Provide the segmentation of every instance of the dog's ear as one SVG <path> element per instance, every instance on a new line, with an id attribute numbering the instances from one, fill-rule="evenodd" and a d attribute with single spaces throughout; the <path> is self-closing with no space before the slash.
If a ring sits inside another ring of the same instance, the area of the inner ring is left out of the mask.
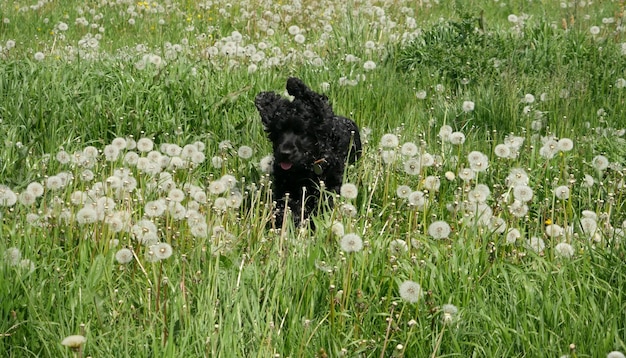
<path id="1" fill-rule="evenodd" d="M 271 121 L 275 114 L 278 105 L 281 99 L 280 96 L 273 92 L 261 92 L 256 96 L 255 101 L 255 105 L 261 116 L 262 121 L 266 128 L 268 127 Z"/>
<path id="2" fill-rule="evenodd" d="M 287 81 L 286 87 L 289 94 L 309 107 L 312 111 L 316 112 L 322 120 L 333 116 L 333 111 L 328 99 L 325 95 L 321 95 L 311 90 L 300 78 L 290 77 Z"/>

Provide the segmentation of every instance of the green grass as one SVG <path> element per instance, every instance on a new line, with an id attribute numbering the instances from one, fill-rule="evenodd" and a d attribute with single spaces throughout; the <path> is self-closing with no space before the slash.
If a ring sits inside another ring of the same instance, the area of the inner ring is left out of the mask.
<path id="1" fill-rule="evenodd" d="M 7 357 L 111 356 L 148 357 L 603 357 L 613 351 L 626 352 L 625 189 L 626 65 L 623 4 L 609 1 L 563 8 L 556 2 L 379 2 L 293 2 L 250 1 L 241 3 L 181 1 L 167 3 L 77 2 L 45 3 L 39 8 L 20 0 L 0 5 L 0 83 L 0 351 Z M 315 90 L 327 93 L 337 113 L 352 117 L 364 131 L 364 156 L 346 171 L 346 181 L 358 187 L 356 199 L 337 197 L 334 206 L 314 218 L 317 230 L 268 229 L 271 213 L 270 177 L 259 164 L 271 151 L 253 102 L 256 94 L 269 89 L 283 94 L 286 77 L 299 76 Z M 144 164 L 124 158 L 130 151 L 145 159 L 179 157 L 172 144 L 202 153 L 206 159 L 149 173 Z M 380 138 L 391 132 L 401 143 L 413 142 L 422 158 L 433 155 L 435 164 L 422 167 L 417 175 L 407 174 L 401 148 L 383 148 Z M 525 214 L 516 214 L 510 172 L 523 168 L 533 193 Z M 149 137 L 155 144 L 153 154 L 128 146 L 108 160 L 109 145 L 121 137 L 128 143 Z M 151 218 L 149 205 L 174 205 L 173 187 L 183 190 L 184 218 L 171 211 Z M 466 182 L 461 177 L 474 150 L 488 157 L 488 168 Z M 495 150 L 511 135 L 524 138 L 517 156 L 500 159 Z M 364 247 L 356 252 L 344 252 L 339 231 L 359 234 Z M 424 193 L 424 204 L 418 208 L 396 192 L 401 184 Z M 447 221 L 452 231 L 446 239 L 434 239 L 428 229 L 434 221 Z M 408 279 L 421 285 L 422 293 L 414 304 L 399 289 Z M 573 149 L 546 156 L 547 145 L 564 137 L 573 140 Z M 465 142 L 457 146 L 439 136 L 444 124 L 465 135 Z M 64 337 L 82 333 L 88 341 L 76 352 L 60 344 Z M 151 259 L 155 241 L 171 244 L 173 255 L 161 260 Z M 147 232 L 132 227 L 146 218 L 157 226 L 149 245 L 139 239 Z M 482 219 L 474 200 L 481 183 L 489 188 Z M 34 181 L 44 186 L 43 194 L 30 201 L 24 195 Z M 115 256 L 123 247 L 132 249 L 133 260 L 122 265 Z M 210 192 L 229 174 L 237 183 L 222 192 Z M 240 56 L 223 53 L 234 42 L 249 52 Z M 57 190 L 48 186 L 59 175 L 70 179 Z M 571 194 L 563 200 L 555 196 L 557 186 L 567 186 Z M 240 146 L 249 146 L 254 154 L 248 159 L 238 156 Z M 76 159 L 92 149 L 100 152 L 86 162 Z M 295 41 L 293 24 L 305 35 L 305 43 Z M 507 242 L 510 229 L 519 229 L 519 239 Z M 564 229 L 561 235 L 550 237 L 553 223 Z M 545 246 L 533 250 L 530 238 L 541 239 Z M 92 222 L 82 222 L 90 208 L 96 211 Z M 474 110 L 463 112 L 463 101 L 473 101 Z M 571 245 L 572 253 L 563 256 L 561 242 Z M 70 162 L 56 159 L 60 152 L 70 154 Z M 374 71 L 363 68 L 368 59 L 376 63 Z M 446 303 L 459 310 L 446 316 Z M 609 168 L 595 167 L 604 156 Z M 431 188 L 432 177 L 439 178 L 439 188 Z M 521 22 L 510 22 L 508 15 L 515 14 Z M 393 151 L 398 160 L 386 162 Z M 89 25 L 75 23 L 82 16 Z"/>

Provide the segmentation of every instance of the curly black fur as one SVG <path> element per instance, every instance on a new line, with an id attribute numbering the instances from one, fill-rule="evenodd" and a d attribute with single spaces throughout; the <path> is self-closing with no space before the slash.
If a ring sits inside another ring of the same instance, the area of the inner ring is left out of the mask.
<path id="1" fill-rule="evenodd" d="M 361 143 L 358 128 L 354 121 L 345 117 L 335 115 L 327 97 L 311 90 L 299 78 L 288 78 L 286 87 L 289 94 L 294 97 L 293 102 L 272 92 L 261 92 L 256 96 L 255 103 L 273 148 L 274 161 L 273 168 L 273 195 L 277 204 L 276 213 L 276 223 L 281 226 L 286 202 L 291 210 L 296 224 L 300 224 L 300 218 L 307 218 L 317 210 L 320 193 L 320 181 L 329 191 L 339 192 L 346 164 L 353 163 L 361 154 Z M 289 193 L 288 201 L 285 197 Z"/>

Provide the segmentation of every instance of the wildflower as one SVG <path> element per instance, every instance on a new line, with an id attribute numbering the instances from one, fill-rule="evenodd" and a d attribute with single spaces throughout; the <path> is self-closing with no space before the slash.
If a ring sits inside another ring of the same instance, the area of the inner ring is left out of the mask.
<path id="1" fill-rule="evenodd" d="M 238 156 L 243 159 L 248 159 L 252 157 L 253 153 L 253 151 L 251 147 L 247 146 L 244 145 L 244 146 L 239 147 L 238 152 Z"/>
<path id="2" fill-rule="evenodd" d="M 137 240 L 141 243 L 146 243 L 151 241 L 157 237 L 157 228 L 155 224 L 150 220 L 145 219 L 139 221 L 131 227 L 131 231 Z"/>
<path id="3" fill-rule="evenodd" d="M 507 227 L 506 223 L 504 219 L 499 217 L 491 217 L 489 223 L 489 229 L 493 232 L 497 234 L 501 234 L 505 232 Z"/>
<path id="4" fill-rule="evenodd" d="M 97 211 L 93 208 L 89 206 L 86 206 L 78 211 L 76 215 L 76 221 L 81 225 L 94 223 L 99 220 L 98 219 L 98 215 Z"/>
<path id="5" fill-rule="evenodd" d="M 455 306 L 451 304 L 444 304 L 442 307 L 442 319 L 444 324 L 449 324 L 453 322 L 456 318 L 456 316 L 458 312 L 458 308 Z"/>
<path id="6" fill-rule="evenodd" d="M 299 33 L 300 33 L 300 28 L 296 25 L 292 25 L 288 28 L 288 32 L 292 35 L 295 35 Z"/>
<path id="7" fill-rule="evenodd" d="M 428 233 L 435 239 L 444 239 L 448 238 L 451 232 L 451 228 L 449 224 L 447 222 L 443 221 L 436 221 L 432 223 L 431 223 L 428 229 Z"/>
<path id="8" fill-rule="evenodd" d="M 163 200 L 159 198 L 159 200 L 150 201 L 146 203 L 144 210 L 144 214 L 149 217 L 158 217 L 162 215 L 164 215 L 163 214 L 167 208 Z"/>
<path id="9" fill-rule="evenodd" d="M 606 358 L 626 358 L 626 356 L 622 353 L 618 351 L 613 351 L 608 353 Z"/>
<path id="10" fill-rule="evenodd" d="M 511 155 L 511 151 L 509 146 L 505 144 L 498 144 L 494 149 L 494 153 L 497 157 L 502 158 L 507 158 Z"/>
<path id="11" fill-rule="evenodd" d="M 524 99 L 523 97 L 523 102 L 526 103 L 530 104 L 535 102 L 535 96 L 529 93 L 530 94 L 525 94 Z"/>
<path id="12" fill-rule="evenodd" d="M 477 184 L 474 189 L 471 190 L 468 194 L 468 201 L 471 203 L 485 203 L 490 194 L 490 190 L 488 186 L 484 184 Z"/>
<path id="13" fill-rule="evenodd" d="M 272 171 L 274 161 L 274 157 L 271 155 L 267 155 L 261 159 L 259 164 L 260 168 L 263 173 L 271 173 Z"/>
<path id="14" fill-rule="evenodd" d="M 21 252 L 18 248 L 14 247 L 11 247 L 5 250 L 4 256 L 5 262 L 10 266 L 16 266 L 20 263 L 21 259 Z"/>
<path id="15" fill-rule="evenodd" d="M 21 193 L 20 193 L 18 197 L 19 203 L 25 206 L 29 206 L 35 203 L 37 198 L 30 192 L 29 191 L 25 191 Z"/>
<path id="16" fill-rule="evenodd" d="M 74 351 L 78 351 L 82 345 L 86 342 L 86 338 L 84 336 L 80 335 L 72 335 L 65 337 L 61 342 L 62 345 L 67 347 L 73 350 Z"/>
<path id="17" fill-rule="evenodd" d="M 543 157 L 547 159 L 551 159 L 557 154 L 559 150 L 558 147 L 558 143 L 556 140 L 552 139 L 548 139 L 543 145 L 540 149 L 539 154 Z"/>
<path id="18" fill-rule="evenodd" d="M 342 250 L 349 253 L 352 252 L 356 252 L 360 251 L 363 247 L 363 243 L 361 237 L 354 233 L 350 233 L 343 236 L 340 241 L 340 246 Z"/>
<path id="19" fill-rule="evenodd" d="M 57 161 L 61 164 L 66 164 L 70 162 L 71 161 L 71 157 L 70 154 L 63 150 L 62 150 L 58 152 L 57 153 L 55 157 Z"/>
<path id="20" fill-rule="evenodd" d="M 397 136 L 393 134 L 389 133 L 382 135 L 380 143 L 381 147 L 386 148 L 394 148 L 398 147 L 399 144 L 399 140 Z"/>
<path id="21" fill-rule="evenodd" d="M 175 188 L 174 188 L 170 190 L 167 197 L 168 199 L 179 203 L 183 201 L 185 197 L 185 195 L 183 191 L 179 189 Z"/>
<path id="22" fill-rule="evenodd" d="M 335 220 L 331 226 L 331 231 L 335 236 L 339 237 L 343 237 L 345 233 L 344 232 L 344 227 L 342 223 Z"/>
<path id="23" fill-rule="evenodd" d="M 570 151 L 572 150 L 574 145 L 572 140 L 568 138 L 562 138 L 558 141 L 557 146 L 557 147 L 559 151 L 564 152 Z"/>
<path id="24" fill-rule="evenodd" d="M 469 168 L 462 168 L 460 172 L 458 173 L 458 177 L 465 181 L 466 182 L 468 182 L 475 178 L 475 171 Z"/>
<path id="25" fill-rule="evenodd" d="M 564 230 L 563 229 L 560 225 L 556 224 L 548 224 L 550 225 L 546 225 L 545 230 L 548 237 L 554 238 L 562 236 L 564 234 Z"/>
<path id="26" fill-rule="evenodd" d="M 596 233 L 597 227 L 597 222 L 595 218 L 591 217 L 584 217 L 580 219 L 580 224 L 582 232 L 584 233 L 586 237 L 591 237 Z"/>
<path id="27" fill-rule="evenodd" d="M 426 98 L 427 96 L 427 92 L 425 90 L 421 90 L 417 92 L 416 92 L 415 96 L 417 97 L 415 98 L 422 100 Z"/>
<path id="28" fill-rule="evenodd" d="M 600 27 L 596 26 L 591 26 L 589 30 L 590 33 L 595 36 L 596 34 L 597 36 L 600 32 Z"/>
<path id="29" fill-rule="evenodd" d="M 400 284 L 399 289 L 400 297 L 404 300 L 410 303 L 417 303 L 422 294 L 421 286 L 417 283 L 409 280 L 407 280 Z"/>
<path id="30" fill-rule="evenodd" d="M 414 158 L 410 158 L 404 162 L 404 172 L 410 175 L 417 175 L 420 173 L 421 169 L 420 162 L 418 159 Z"/>
<path id="31" fill-rule="evenodd" d="M 156 259 L 160 260 L 164 260 L 168 258 L 172 255 L 173 251 L 172 246 L 167 243 L 162 242 L 152 246 L 151 249 L 154 253 Z"/>
<path id="32" fill-rule="evenodd" d="M 435 159 L 432 154 L 426 153 L 424 153 L 419 157 L 421 166 L 425 167 L 429 167 L 434 165 L 435 163 Z"/>
<path id="33" fill-rule="evenodd" d="M 352 217 L 356 216 L 357 212 L 357 210 L 355 206 L 351 204 L 347 203 L 344 203 L 340 208 L 340 212 L 344 215 L 350 217 Z"/>
<path id="34" fill-rule="evenodd" d="M 208 189 L 209 193 L 213 195 L 217 195 L 221 194 L 227 190 L 227 186 L 225 182 L 221 180 L 217 180 L 210 183 L 209 184 Z"/>
<path id="35" fill-rule="evenodd" d="M 51 176 L 47 178 L 46 183 L 46 187 L 51 190 L 57 190 L 62 188 L 63 187 L 63 183 L 62 179 L 58 176 Z"/>
<path id="36" fill-rule="evenodd" d="M 212 166 L 217 169 L 219 169 L 222 167 L 224 160 L 222 157 L 218 156 L 213 156 L 211 159 Z"/>
<path id="37" fill-rule="evenodd" d="M 464 143 L 466 138 L 464 134 L 461 132 L 452 132 L 449 137 L 449 142 L 454 145 L 460 145 Z"/>
<path id="38" fill-rule="evenodd" d="M 453 130 L 451 126 L 447 125 L 443 125 L 440 129 L 439 134 L 439 136 L 443 142 L 448 141 L 450 140 L 450 136 L 453 132 Z"/>
<path id="39" fill-rule="evenodd" d="M 515 243 L 521 236 L 520 230 L 516 228 L 512 228 L 508 230 L 505 239 L 507 244 L 515 244 Z"/>
<path id="40" fill-rule="evenodd" d="M 45 56 L 42 52 L 36 52 L 34 55 L 34 59 L 38 61 L 40 61 L 44 60 Z"/>
<path id="41" fill-rule="evenodd" d="M 410 157 L 416 156 L 418 152 L 418 148 L 416 144 L 412 142 L 406 142 L 401 146 L 400 153 L 405 156 Z"/>
<path id="42" fill-rule="evenodd" d="M 438 191 L 441 183 L 439 178 L 436 176 L 427 176 L 424 180 L 424 188 L 430 191 Z"/>
<path id="43" fill-rule="evenodd" d="M 4 185 L 0 185 L 0 206 L 13 206 L 17 202 L 18 198 L 16 194 L 8 187 Z"/>
<path id="44" fill-rule="evenodd" d="M 526 202 L 530 201 L 533 197 L 533 189 L 526 185 L 518 185 L 513 188 L 513 195 L 515 199 L 525 203 Z"/>
<path id="45" fill-rule="evenodd" d="M 609 162 L 607 158 L 606 157 L 602 155 L 598 155 L 592 159 L 592 165 L 596 170 L 601 171 L 605 170 L 609 166 Z"/>
<path id="46" fill-rule="evenodd" d="M 593 186 L 595 182 L 594 178 L 591 176 L 587 174 L 585 174 L 583 178 L 582 185 L 583 186 L 589 188 Z"/>
<path id="47" fill-rule="evenodd" d="M 126 264 L 132 261 L 133 259 L 133 254 L 131 250 L 127 248 L 122 248 L 116 252 L 115 257 L 116 261 L 121 264 Z"/>
<path id="48" fill-rule="evenodd" d="M 393 150 L 383 150 L 381 153 L 381 155 L 382 159 L 385 164 L 391 164 L 395 162 L 396 158 L 396 152 Z"/>
<path id="49" fill-rule="evenodd" d="M 119 137 L 117 137 L 112 140 L 111 145 L 112 145 L 120 150 L 125 150 L 127 145 L 127 142 L 125 138 Z"/>
<path id="50" fill-rule="evenodd" d="M 565 258 L 569 258 L 573 257 L 574 253 L 574 251 L 573 247 L 569 244 L 565 242 L 561 242 L 555 246 L 555 253 L 559 256 Z"/>
<path id="51" fill-rule="evenodd" d="M 130 151 L 124 155 L 123 161 L 125 165 L 133 166 L 137 165 L 138 159 L 139 161 L 139 156 L 136 152 Z"/>
<path id="52" fill-rule="evenodd" d="M 398 257 L 407 252 L 408 250 L 408 246 L 406 242 L 404 240 L 400 239 L 395 239 L 390 243 L 389 250 L 391 255 Z"/>
<path id="53" fill-rule="evenodd" d="M 228 206 L 227 199 L 222 197 L 215 199 L 213 203 L 213 209 L 217 211 L 221 211 L 222 212 L 227 210 Z"/>
<path id="54" fill-rule="evenodd" d="M 363 65 L 363 66 L 366 71 L 370 71 L 375 69 L 376 67 L 376 63 L 370 60 L 367 60 Z"/>
<path id="55" fill-rule="evenodd" d="M 404 199 L 408 198 L 408 197 L 411 192 L 412 191 L 410 187 L 406 185 L 401 185 L 396 189 L 396 193 L 399 198 L 404 198 Z"/>
<path id="56" fill-rule="evenodd" d="M 554 194 L 558 199 L 562 200 L 566 200 L 569 198 L 570 194 L 570 189 L 566 186 L 558 186 L 558 187 L 554 189 Z"/>
<path id="57" fill-rule="evenodd" d="M 474 102 L 470 101 L 464 101 L 462 105 L 462 110 L 467 113 L 473 111 L 475 107 L 475 106 Z"/>
<path id="58" fill-rule="evenodd" d="M 421 191 L 418 190 L 411 192 L 407 198 L 410 205 L 415 207 L 419 210 L 423 209 L 426 203 L 425 194 Z"/>
<path id="59" fill-rule="evenodd" d="M 234 192 L 227 198 L 227 202 L 226 203 L 228 207 L 233 208 L 239 208 L 243 202 L 243 198 L 242 194 L 238 192 Z"/>
<path id="60" fill-rule="evenodd" d="M 545 244 L 542 238 L 532 236 L 528 241 L 527 239 L 527 243 L 528 247 L 537 253 L 539 253 L 545 249 Z"/>
<path id="61" fill-rule="evenodd" d="M 626 79 L 622 78 L 618 78 L 615 83 L 615 87 L 619 89 L 625 88 L 626 86 Z"/>
<path id="62" fill-rule="evenodd" d="M 468 154 L 468 160 L 470 168 L 476 172 L 481 172 L 486 170 L 488 166 L 488 157 L 484 154 L 481 152 L 477 151 L 473 151 Z"/>
<path id="63" fill-rule="evenodd" d="M 517 23 L 519 19 L 517 15 L 513 14 L 509 14 L 507 18 L 509 22 L 516 23 Z"/>
<path id="64" fill-rule="evenodd" d="M 521 168 L 512 168 L 510 171 L 509 175 L 507 176 L 506 181 L 510 187 L 514 187 L 518 185 L 527 185 L 529 181 L 529 177 L 525 170 Z"/>
<path id="65" fill-rule="evenodd" d="M 596 220 L 598 219 L 598 215 L 594 212 L 590 210 L 583 210 L 581 214 L 583 218 L 593 218 L 591 219 Z"/>
<path id="66" fill-rule="evenodd" d="M 447 171 L 444 175 L 447 180 L 451 181 L 455 180 L 456 177 L 454 173 L 450 171 Z"/>
<path id="67" fill-rule="evenodd" d="M 145 138 L 140 138 L 137 142 L 137 149 L 138 151 L 146 153 L 152 151 L 154 147 L 154 144 L 152 140 L 144 137 Z"/>
<path id="68" fill-rule="evenodd" d="M 340 195 L 345 198 L 348 199 L 354 199 L 358 196 L 358 191 L 357 187 L 353 184 L 349 183 L 346 183 L 341 186 L 340 191 Z"/>
<path id="69" fill-rule="evenodd" d="M 32 182 L 27 186 L 26 191 L 27 191 L 36 197 L 40 197 L 43 195 L 44 191 L 44 186 L 37 182 Z"/>

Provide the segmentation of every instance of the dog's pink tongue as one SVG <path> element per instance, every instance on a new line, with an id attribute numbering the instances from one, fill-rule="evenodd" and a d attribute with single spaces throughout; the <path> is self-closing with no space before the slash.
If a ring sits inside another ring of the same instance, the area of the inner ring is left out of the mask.
<path id="1" fill-rule="evenodd" d="M 292 167 L 292 163 L 288 162 L 280 162 L 280 167 L 284 170 L 288 170 Z"/>

